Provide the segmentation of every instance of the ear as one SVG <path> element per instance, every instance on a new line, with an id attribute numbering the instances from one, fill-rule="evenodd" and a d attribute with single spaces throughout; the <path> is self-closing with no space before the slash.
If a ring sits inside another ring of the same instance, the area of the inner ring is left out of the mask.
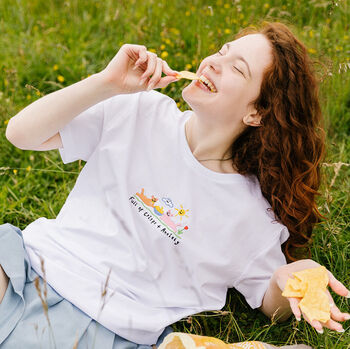
<path id="1" fill-rule="evenodd" d="M 261 123 L 261 117 L 257 112 L 256 110 L 253 111 L 243 117 L 243 120 L 242 120 L 245 125 L 250 126 L 257 127 L 262 126 Z"/>

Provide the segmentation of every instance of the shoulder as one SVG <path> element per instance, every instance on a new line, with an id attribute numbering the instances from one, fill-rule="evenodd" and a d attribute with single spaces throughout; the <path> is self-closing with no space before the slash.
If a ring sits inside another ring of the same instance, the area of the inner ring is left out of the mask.
<path id="1" fill-rule="evenodd" d="M 125 112 L 129 114 L 130 113 L 135 113 L 140 114 L 156 112 L 158 113 L 170 112 L 174 114 L 182 113 L 177 107 L 175 100 L 168 96 L 155 90 L 149 91 L 143 91 L 135 93 L 129 94 L 122 94 L 114 96 L 104 101 L 105 112 L 115 114 L 116 112 L 121 113 Z"/>

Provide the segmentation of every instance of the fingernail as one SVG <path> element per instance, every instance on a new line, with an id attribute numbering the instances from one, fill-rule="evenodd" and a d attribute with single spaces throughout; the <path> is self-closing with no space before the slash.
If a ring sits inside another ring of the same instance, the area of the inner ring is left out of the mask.
<path id="1" fill-rule="evenodd" d="M 145 79 L 141 79 L 139 83 L 139 85 L 142 85 L 145 81 Z"/>
<path id="2" fill-rule="evenodd" d="M 346 320 L 349 320 L 350 318 L 350 314 L 346 313 L 344 316 L 345 321 Z"/>
<path id="3" fill-rule="evenodd" d="M 347 293 L 346 298 L 350 298 L 350 291 L 348 291 L 348 295 Z"/>
<path id="4" fill-rule="evenodd" d="M 342 329 L 336 330 L 336 331 L 340 333 L 345 332 L 344 328 L 340 328 Z"/>
<path id="5" fill-rule="evenodd" d="M 147 87 L 147 91 L 149 91 L 153 88 L 154 84 L 152 83 Z"/>
<path id="6" fill-rule="evenodd" d="M 297 322 L 298 321 L 301 321 L 301 317 L 296 317 Z"/>
<path id="7" fill-rule="evenodd" d="M 321 334 L 323 334 L 324 330 L 323 332 L 323 329 L 320 330 L 316 329 L 317 332 Z"/>

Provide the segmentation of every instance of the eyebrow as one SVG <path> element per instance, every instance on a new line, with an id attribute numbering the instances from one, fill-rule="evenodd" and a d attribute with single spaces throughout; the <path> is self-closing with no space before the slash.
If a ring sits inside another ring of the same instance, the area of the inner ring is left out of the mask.
<path id="1" fill-rule="evenodd" d="M 246 60 L 241 56 L 237 56 L 237 58 L 243 61 L 246 65 L 247 66 L 250 78 L 251 78 L 251 72 L 248 64 Z M 228 43 L 226 43 L 223 45 L 228 47 L 228 49 L 230 48 L 230 44 Z"/>

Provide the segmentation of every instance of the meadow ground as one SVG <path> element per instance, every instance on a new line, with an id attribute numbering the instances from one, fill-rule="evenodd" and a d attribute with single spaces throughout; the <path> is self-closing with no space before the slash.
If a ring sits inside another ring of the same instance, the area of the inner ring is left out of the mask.
<path id="1" fill-rule="evenodd" d="M 4 138 L 7 121 L 28 104 L 47 94 L 76 82 L 103 69 L 124 43 L 143 44 L 166 60 L 173 69 L 196 71 L 202 59 L 218 50 L 224 42 L 233 40 L 233 35 L 242 28 L 262 20 L 282 21 L 290 25 L 294 32 L 307 47 L 310 55 L 317 63 L 320 81 L 320 95 L 327 136 L 327 155 L 322 167 L 324 181 L 318 203 L 320 211 L 329 218 L 315 228 L 311 250 L 313 259 L 327 268 L 349 288 L 350 220 L 349 194 L 350 190 L 349 172 L 350 168 L 350 5 L 348 1 L 302 0 L 281 0 L 151 1 L 39 0 L 25 1 L 1 0 L 0 8 L 0 223 L 8 222 L 22 228 L 39 217 L 55 218 L 73 186 L 84 163 L 80 161 L 63 166 L 57 150 L 46 152 L 24 151 L 15 148 Z M 326 330 L 321 336 L 303 320 L 298 324 L 294 318 L 281 324 L 271 321 L 258 311 L 250 309 L 242 296 L 234 290 L 230 290 L 225 307 L 220 311 L 197 314 L 174 324 L 175 330 L 216 337 L 228 342 L 248 340 L 261 340 L 277 345 L 299 343 L 309 344 L 315 348 L 350 348 L 349 322 L 342 323 L 346 331 L 342 333 Z M 181 97 L 181 90 L 189 82 L 181 80 L 160 91 L 175 99 L 182 111 L 189 108 Z M 331 291 L 336 303 L 342 311 L 349 311 L 349 300 L 336 295 Z"/>

